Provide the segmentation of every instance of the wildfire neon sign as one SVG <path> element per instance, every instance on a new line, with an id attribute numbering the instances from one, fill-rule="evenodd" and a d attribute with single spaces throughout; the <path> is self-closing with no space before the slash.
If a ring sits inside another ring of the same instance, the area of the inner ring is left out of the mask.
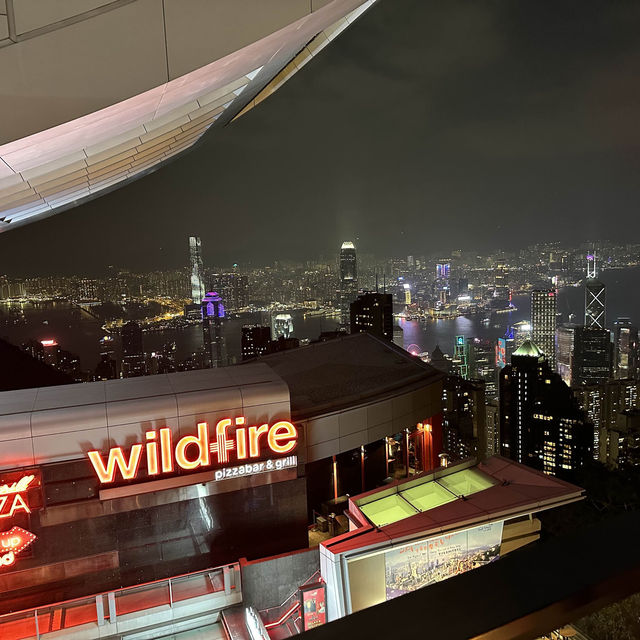
<path id="1" fill-rule="evenodd" d="M 187 435 L 178 440 L 174 447 L 172 429 L 149 430 L 145 434 L 145 442 L 134 444 L 126 455 L 122 447 L 111 448 L 105 460 L 99 451 L 89 451 L 87 455 L 101 483 L 108 484 L 117 481 L 118 470 L 122 480 L 133 480 L 138 476 L 144 449 L 147 475 L 151 477 L 176 472 L 176 466 L 187 471 L 210 466 L 214 464 L 223 465 L 229 463 L 231 451 L 237 460 L 258 459 L 268 452 L 281 456 L 287 455 L 296 448 L 298 435 L 296 427 L 288 421 L 280 421 L 272 425 L 245 426 L 245 417 L 218 420 L 211 440 L 208 423 L 202 422 L 197 424 L 197 435 Z M 229 427 L 235 427 L 235 431 L 230 434 Z"/>

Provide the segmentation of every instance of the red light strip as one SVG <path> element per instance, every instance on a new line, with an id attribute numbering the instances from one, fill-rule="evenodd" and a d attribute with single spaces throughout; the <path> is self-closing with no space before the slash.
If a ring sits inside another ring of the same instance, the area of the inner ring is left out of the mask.
<path id="1" fill-rule="evenodd" d="M 267 624 L 264 625 L 266 630 L 280 625 L 297 609 L 300 607 L 300 602 L 296 602 L 278 621 Z"/>

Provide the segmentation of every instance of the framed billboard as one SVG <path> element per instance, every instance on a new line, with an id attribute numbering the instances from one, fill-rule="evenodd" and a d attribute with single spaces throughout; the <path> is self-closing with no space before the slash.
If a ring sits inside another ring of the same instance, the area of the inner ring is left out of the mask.
<path id="1" fill-rule="evenodd" d="M 300 587 L 300 600 L 302 616 L 303 631 L 308 630 L 323 625 L 327 622 L 326 603 L 326 584 L 319 582 Z"/>

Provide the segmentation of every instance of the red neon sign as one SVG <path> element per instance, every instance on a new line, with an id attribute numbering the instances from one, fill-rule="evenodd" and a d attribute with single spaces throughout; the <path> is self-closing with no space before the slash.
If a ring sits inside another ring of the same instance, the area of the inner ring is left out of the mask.
<path id="1" fill-rule="evenodd" d="M 110 449 L 105 461 L 99 451 L 88 451 L 88 456 L 101 483 L 106 484 L 115 482 L 118 469 L 123 480 L 133 480 L 138 476 L 144 448 L 147 476 L 153 476 L 174 472 L 176 463 L 182 470 L 191 470 L 207 467 L 214 463 L 225 464 L 230 461 L 230 453 L 234 451 L 236 460 L 256 459 L 268 452 L 279 455 L 285 455 L 293 451 L 297 445 L 298 432 L 294 425 L 286 421 L 280 421 L 272 425 L 265 424 L 245 427 L 245 417 L 238 417 L 234 419 L 226 418 L 217 422 L 211 442 L 208 423 L 204 422 L 197 424 L 197 435 L 184 436 L 173 446 L 172 430 L 164 427 L 158 431 L 152 430 L 145 433 L 145 443 L 136 443 L 130 449 L 127 457 L 122 447 L 115 447 Z M 232 434 L 227 430 L 234 425 L 235 430 Z"/>
<path id="2" fill-rule="evenodd" d="M 0 533 L 0 562 L 0 566 L 12 566 L 15 562 L 16 556 L 29 546 L 37 538 L 34 534 L 19 527 L 15 526 L 8 531 Z"/>
<path id="3" fill-rule="evenodd" d="M 30 514 L 31 510 L 27 503 L 21 494 L 28 491 L 30 486 L 36 479 L 34 475 L 25 475 L 13 483 L 0 485 L 0 518 L 5 518 L 12 517 L 19 512 Z"/>

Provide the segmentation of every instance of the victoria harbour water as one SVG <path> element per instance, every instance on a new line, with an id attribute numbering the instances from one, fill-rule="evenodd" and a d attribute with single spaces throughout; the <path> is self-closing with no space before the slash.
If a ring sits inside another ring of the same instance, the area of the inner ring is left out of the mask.
<path id="1" fill-rule="evenodd" d="M 31 339 L 41 340 L 55 338 L 63 348 L 79 355 L 84 369 L 93 369 L 99 360 L 99 339 L 105 334 L 100 322 L 84 311 L 66 302 L 23 303 L 0 304 L 0 336 L 17 345 Z M 395 320 L 403 331 L 404 348 L 414 345 L 421 351 L 432 352 L 437 344 L 446 353 L 452 353 L 456 334 L 493 340 L 503 335 L 510 324 L 530 319 L 529 295 L 514 297 L 513 301 L 518 309 L 509 313 L 495 314 L 491 317 L 489 324 L 483 323 L 483 315 L 441 320 L 413 321 L 399 319 Z M 607 286 L 607 324 L 611 327 L 616 317 L 627 316 L 637 325 L 640 321 L 640 267 L 622 270 L 610 270 L 603 273 L 600 278 Z M 144 346 L 146 352 L 158 351 L 166 343 L 175 341 L 177 360 L 185 359 L 202 347 L 202 331 L 200 325 L 191 325 L 183 328 L 158 331 L 145 331 Z M 337 319 L 333 317 L 306 315 L 302 312 L 293 312 L 294 335 L 301 339 L 315 339 L 324 331 L 337 329 Z M 241 329 L 244 324 L 269 324 L 268 314 L 254 313 L 228 319 L 224 329 L 228 355 L 239 360 Z M 584 290 L 581 286 L 561 289 L 558 298 L 558 310 L 562 315 L 562 321 L 569 321 L 569 314 L 575 314 L 577 322 L 583 322 Z M 19 320 L 21 310 L 24 320 Z"/>

